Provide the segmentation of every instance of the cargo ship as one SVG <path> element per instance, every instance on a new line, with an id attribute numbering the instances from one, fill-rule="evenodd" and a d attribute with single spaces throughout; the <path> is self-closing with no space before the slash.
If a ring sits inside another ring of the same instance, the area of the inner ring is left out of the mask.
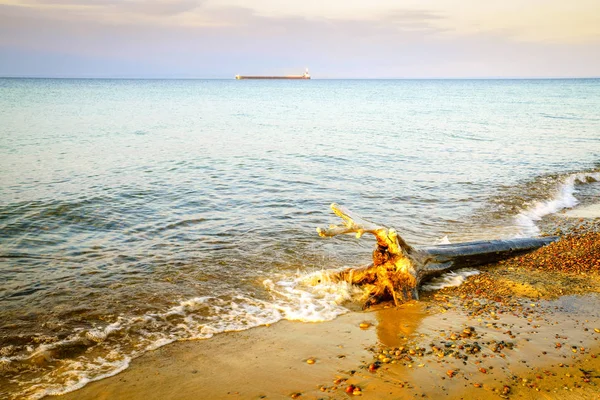
<path id="1" fill-rule="evenodd" d="M 239 80 L 246 79 L 311 79 L 309 72 L 308 67 L 303 75 L 299 75 L 277 76 L 249 76 L 237 75 L 236 74 L 235 79 Z"/>

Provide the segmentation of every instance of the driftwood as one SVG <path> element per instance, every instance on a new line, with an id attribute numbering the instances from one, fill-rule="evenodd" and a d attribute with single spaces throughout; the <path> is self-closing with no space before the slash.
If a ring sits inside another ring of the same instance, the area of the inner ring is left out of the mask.
<path id="1" fill-rule="evenodd" d="M 381 226 L 365 220 L 341 206 L 334 203 L 331 207 L 334 213 L 343 219 L 343 226 L 332 226 L 326 229 L 316 228 L 321 237 L 331 237 L 341 234 L 354 233 L 358 239 L 365 233 L 375 235 L 377 246 L 373 253 L 373 264 L 365 267 L 346 269 L 332 274 L 331 279 L 362 286 L 367 289 L 368 297 L 365 307 L 383 300 L 393 299 L 396 305 L 413 299 L 418 300 L 418 287 L 423 282 L 446 271 L 464 267 L 472 267 L 495 262 L 519 254 L 534 250 L 559 239 L 555 237 L 525 238 L 468 242 L 455 244 L 446 244 L 429 247 L 418 248 L 409 245 L 398 235 L 395 229 Z"/>

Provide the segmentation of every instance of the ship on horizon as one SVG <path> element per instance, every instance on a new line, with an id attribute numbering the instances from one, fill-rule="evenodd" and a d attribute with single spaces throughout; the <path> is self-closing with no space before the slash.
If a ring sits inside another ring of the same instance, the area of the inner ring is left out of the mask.
<path id="1" fill-rule="evenodd" d="M 236 75 L 235 78 L 236 80 L 249 79 L 311 79 L 308 68 L 306 68 L 305 74 L 299 75 L 275 76 L 250 76 Z"/>

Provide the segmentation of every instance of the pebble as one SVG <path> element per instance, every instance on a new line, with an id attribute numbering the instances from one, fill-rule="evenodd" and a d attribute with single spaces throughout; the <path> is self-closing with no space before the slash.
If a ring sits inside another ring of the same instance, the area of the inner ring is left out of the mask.
<path id="1" fill-rule="evenodd" d="M 310 358 L 306 360 L 306 363 L 310 365 L 317 363 L 315 362 L 317 361 L 313 358 Z"/>
<path id="2" fill-rule="evenodd" d="M 359 327 L 362 329 L 366 329 L 370 328 L 372 324 L 368 322 L 363 322 L 359 324 Z"/>
<path id="3" fill-rule="evenodd" d="M 410 368 L 414 365 L 424 366 L 420 357 L 428 357 L 429 366 L 437 364 L 441 367 L 446 364 L 447 371 L 440 379 L 454 378 L 461 380 L 460 367 L 455 364 L 455 359 L 466 365 L 477 365 L 479 372 L 494 377 L 493 363 L 487 369 L 482 367 L 482 362 L 494 363 L 488 358 L 509 356 L 508 352 L 519 345 L 509 339 L 529 340 L 523 337 L 526 332 L 502 321 L 503 315 L 521 316 L 530 328 L 539 329 L 539 313 L 545 313 L 544 307 L 537 303 L 524 302 L 514 298 L 514 292 L 507 286 L 499 285 L 496 275 L 484 271 L 474 279 L 467 280 L 461 287 L 450 289 L 443 289 L 457 300 L 458 304 L 444 304 L 445 308 L 450 311 L 457 306 L 462 306 L 472 320 L 478 322 L 478 332 L 472 327 L 447 326 L 439 330 L 439 337 L 429 345 L 429 349 L 416 347 L 409 341 L 405 347 L 381 349 L 374 354 L 374 362 L 363 367 L 374 372 L 390 359 Z M 507 261 L 503 266 L 526 273 L 528 269 L 537 270 L 572 272 L 584 270 L 591 272 L 600 272 L 599 253 L 600 255 L 600 232 L 594 236 L 578 237 L 566 237 L 533 253 Z M 574 346 L 567 337 L 556 335 L 555 340 L 563 340 L 554 344 L 556 349 L 554 353 L 564 358 L 575 359 L 575 355 L 570 355 L 561 348 L 570 349 L 575 353 L 591 351 L 580 345 Z M 532 380 L 514 378 L 513 386 L 518 387 L 522 386 L 539 391 L 538 384 L 544 383 L 540 374 Z M 514 393 L 509 385 L 501 384 L 494 391 L 502 397 L 513 397 Z M 574 244 L 579 244 L 577 252 L 570 254 L 566 249 Z M 498 335 L 493 341 L 488 335 L 488 329 L 496 331 Z M 475 388 L 483 388 L 483 383 L 469 382 Z M 450 301 L 439 294 L 435 301 Z M 600 334 L 600 327 L 594 328 L 588 325 L 590 330 Z M 564 263 L 568 258 L 583 261 Z M 590 378 L 583 375 L 582 381 L 587 382 Z M 548 348 L 542 354 L 553 354 Z M 505 337 L 500 338 L 500 332 L 511 338 Z M 597 354 L 590 354 L 590 358 L 596 358 Z M 372 325 L 365 323 L 364 330 Z M 570 382 L 579 382 L 579 379 L 571 379 Z M 559 367 L 569 367 L 560 362 Z M 354 388 L 346 392 L 354 394 Z M 566 373 L 567 378 L 575 377 Z M 474 297 L 480 295 L 483 299 Z M 550 377 L 549 372 L 543 372 Z M 409 338 L 401 337 L 404 341 Z M 466 373 L 465 380 L 469 380 Z M 585 260 L 595 261 L 590 263 Z"/>
<path id="4" fill-rule="evenodd" d="M 520 258 L 514 258 L 503 263 L 503 265 L 509 266 L 516 264 L 521 267 L 537 270 L 556 271 L 566 272 L 580 274 L 583 272 L 600 272 L 600 236 L 600 232 L 589 232 L 581 235 L 571 235 L 563 237 L 559 240 Z"/>
<path id="5" fill-rule="evenodd" d="M 468 327 L 463 330 L 463 334 L 464 334 L 470 337 L 471 336 L 474 334 L 475 329 L 471 327 Z"/>

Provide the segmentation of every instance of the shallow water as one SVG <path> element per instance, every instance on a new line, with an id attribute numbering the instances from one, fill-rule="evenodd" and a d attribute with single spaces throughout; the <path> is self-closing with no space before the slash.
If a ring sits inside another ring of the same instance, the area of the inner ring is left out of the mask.
<path id="1" fill-rule="evenodd" d="M 600 80 L 320 81 L 190 81 L 1 79 L 0 84 L 0 369 L 0 395 L 38 397 L 71 389 L 126 367 L 131 358 L 176 339 L 207 338 L 222 331 L 244 329 L 285 318 L 312 321 L 331 319 L 347 310 L 342 304 L 354 295 L 354 288 L 329 284 L 318 271 L 369 262 L 372 241 L 350 237 L 327 240 L 317 237 L 315 227 L 337 222 L 327 206 L 335 201 L 376 222 L 395 227 L 409 243 L 425 245 L 436 242 L 537 235 L 538 219 L 581 202 L 596 201 L 600 192 Z"/>

